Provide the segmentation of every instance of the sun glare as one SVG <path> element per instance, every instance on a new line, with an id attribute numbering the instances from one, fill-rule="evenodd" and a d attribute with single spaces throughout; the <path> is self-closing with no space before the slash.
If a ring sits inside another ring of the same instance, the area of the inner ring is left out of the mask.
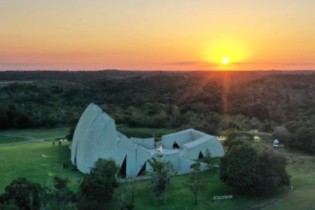
<path id="1" fill-rule="evenodd" d="M 223 58 L 221 62 L 223 63 L 221 64 L 228 65 L 230 61 L 229 58 L 225 58 L 227 57 Z"/>
<path id="2" fill-rule="evenodd" d="M 232 39 L 226 38 L 221 38 L 205 45 L 204 55 L 204 59 L 209 62 L 213 64 L 216 64 L 218 69 L 227 68 L 239 68 L 234 64 L 238 63 L 241 63 L 247 60 L 248 60 L 248 54 L 246 48 L 246 47 L 243 42 Z"/>

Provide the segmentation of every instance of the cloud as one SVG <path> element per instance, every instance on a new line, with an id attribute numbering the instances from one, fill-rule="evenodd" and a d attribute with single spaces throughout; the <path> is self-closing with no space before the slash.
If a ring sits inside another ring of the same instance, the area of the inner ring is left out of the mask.
<path id="1" fill-rule="evenodd" d="M 279 62 L 250 62 L 246 63 L 241 63 L 242 66 L 242 64 L 247 65 L 268 65 L 285 66 L 315 66 L 315 63 L 310 63 L 304 62 L 306 63 L 300 62 L 302 63 L 294 62 L 287 62 L 283 63 Z"/>
<path id="2" fill-rule="evenodd" d="M 0 62 L 0 71 L 9 70 L 30 70 L 41 69 L 45 69 L 46 64 L 44 63 L 34 63 L 16 62 Z"/>
<path id="3" fill-rule="evenodd" d="M 314 66 L 315 64 L 315 63 L 285 63 L 282 65 L 295 66 Z"/>
<path id="4" fill-rule="evenodd" d="M 195 65 L 202 66 L 217 66 L 217 64 L 209 62 L 201 61 L 179 61 L 175 62 L 170 62 L 165 64 L 170 65 L 186 66 L 197 66 Z"/>
<path id="5" fill-rule="evenodd" d="M 171 65 L 186 65 L 184 66 L 189 65 L 194 65 L 199 64 L 202 62 L 194 61 L 180 61 L 178 62 L 171 62 L 166 64 Z"/>
<path id="6" fill-rule="evenodd" d="M 3 67 L 8 67 L 23 66 L 36 66 L 45 65 L 45 63 L 28 63 L 18 62 L 6 63 L 8 62 L 1 63 L 0 61 L 0 66 Z"/>

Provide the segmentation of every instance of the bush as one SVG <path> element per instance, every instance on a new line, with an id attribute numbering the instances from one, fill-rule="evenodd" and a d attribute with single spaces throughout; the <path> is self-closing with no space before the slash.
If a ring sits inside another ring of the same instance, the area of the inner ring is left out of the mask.
<path id="1" fill-rule="evenodd" d="M 254 195 L 274 190 L 285 185 L 289 186 L 290 182 L 289 177 L 285 169 L 287 163 L 286 158 L 270 149 L 266 147 L 254 147 L 249 144 L 243 144 L 234 147 L 229 151 L 226 154 L 221 160 L 221 164 L 220 177 L 223 182 L 233 188 L 239 193 L 243 194 Z"/>
<path id="2" fill-rule="evenodd" d="M 11 184 L 7 186 L 6 185 L 5 192 L 1 197 L 1 202 L 7 205 L 6 207 L 10 206 L 11 207 L 15 205 L 21 209 L 24 210 L 38 210 L 40 209 L 41 201 L 41 195 L 44 193 L 42 188 L 39 184 L 35 183 L 33 183 L 24 178 L 18 178 L 9 183 Z M 11 205 L 8 204 L 13 204 Z"/>
<path id="3" fill-rule="evenodd" d="M 83 196 L 88 200 L 95 201 L 101 203 L 106 203 L 111 201 L 113 196 L 114 190 L 117 186 L 116 176 L 118 168 L 113 160 L 99 159 L 91 170 L 90 174 L 86 175 L 81 185 L 81 191 Z"/>
<path id="4" fill-rule="evenodd" d="M 226 133 L 226 141 L 224 142 L 225 146 L 227 146 L 229 150 L 233 147 L 238 145 L 247 144 L 253 141 L 254 139 L 253 134 L 247 132 L 241 131 L 234 131 L 228 130 Z"/>

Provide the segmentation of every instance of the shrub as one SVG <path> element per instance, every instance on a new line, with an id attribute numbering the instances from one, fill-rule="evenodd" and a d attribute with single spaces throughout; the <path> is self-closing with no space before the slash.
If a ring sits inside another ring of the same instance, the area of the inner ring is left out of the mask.
<path id="1" fill-rule="evenodd" d="M 244 144 L 233 147 L 225 156 L 221 161 L 220 179 L 241 194 L 260 194 L 265 192 L 274 190 L 285 185 L 289 186 L 290 182 L 289 177 L 285 169 L 287 163 L 286 158 L 270 149 L 266 147 L 254 147 L 249 144 Z"/>

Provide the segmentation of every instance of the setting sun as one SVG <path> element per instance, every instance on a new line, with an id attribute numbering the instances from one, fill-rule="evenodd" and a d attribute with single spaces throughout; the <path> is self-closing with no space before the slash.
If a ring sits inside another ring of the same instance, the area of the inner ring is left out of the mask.
<path id="1" fill-rule="evenodd" d="M 212 64 L 212 69 L 222 70 L 224 67 L 224 69 L 228 68 L 229 70 L 236 69 L 238 68 L 237 64 L 241 63 L 246 62 L 250 59 L 249 56 L 249 50 L 246 43 L 236 37 L 234 38 L 226 37 L 222 37 L 218 39 L 215 39 L 211 42 L 205 45 L 205 48 L 203 52 L 204 54 L 204 59 Z"/>
<path id="2" fill-rule="evenodd" d="M 227 59 L 226 57 L 222 59 L 222 64 L 227 65 L 228 65 L 230 61 L 228 57 Z"/>
<path id="3" fill-rule="evenodd" d="M 46 1 L 30 0 L 26 1 L 0 0 L 0 70 L 28 70 L 33 69 L 44 70 L 99 70 L 106 69 L 143 70 L 254 70 L 277 70 L 315 69 L 314 52 L 315 40 L 314 14 L 315 1 L 293 1 L 288 0 L 274 1 L 270 0 L 264 1 L 193 1 L 189 0 L 159 1 L 145 1 L 141 0 L 127 1 L 110 0 L 106 1 L 66 1 L 62 0 Z M 223 62 L 223 58 L 228 58 L 228 63 Z"/>

